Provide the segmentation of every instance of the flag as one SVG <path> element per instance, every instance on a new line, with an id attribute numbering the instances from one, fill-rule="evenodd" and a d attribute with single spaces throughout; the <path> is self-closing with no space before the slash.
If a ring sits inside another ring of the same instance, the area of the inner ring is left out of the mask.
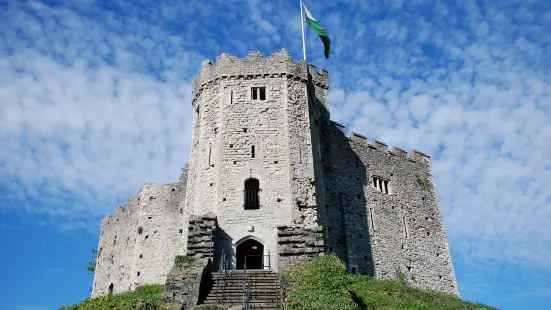
<path id="1" fill-rule="evenodd" d="M 324 45 L 324 53 L 326 58 L 329 58 L 330 52 L 330 47 L 331 41 L 328 35 L 325 30 L 311 14 L 304 4 L 303 5 L 305 12 L 306 24 L 308 24 L 312 30 L 318 34 Z"/>

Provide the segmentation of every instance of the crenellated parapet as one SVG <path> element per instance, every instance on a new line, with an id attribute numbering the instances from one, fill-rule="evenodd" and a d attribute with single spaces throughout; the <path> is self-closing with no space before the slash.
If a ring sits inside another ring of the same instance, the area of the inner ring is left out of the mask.
<path id="1" fill-rule="evenodd" d="M 309 80 L 308 72 L 310 73 L 312 82 L 315 85 L 327 89 L 329 88 L 328 72 L 324 70 L 317 71 L 315 66 L 307 63 L 303 60 L 299 61 L 295 61 L 288 52 L 285 47 L 265 58 L 260 52 L 249 52 L 246 57 L 241 58 L 228 54 L 222 54 L 216 58 L 214 65 L 209 59 L 202 62 L 200 71 L 197 77 L 193 82 L 193 99 L 200 95 L 204 87 L 214 84 L 224 79 L 251 79 L 261 77 L 285 77 L 295 79 L 299 79 L 305 82 Z"/>
<path id="2" fill-rule="evenodd" d="M 346 138 L 353 142 L 358 146 L 361 147 L 363 146 L 367 148 L 374 149 L 382 152 L 386 152 L 397 157 L 414 162 L 430 164 L 430 157 L 426 154 L 422 152 L 412 149 L 409 154 L 403 149 L 393 145 L 390 151 L 388 145 L 380 140 L 373 139 L 370 145 L 367 138 L 359 133 L 351 132 L 351 136 Z M 330 121 L 336 128 L 344 134 L 346 134 L 345 126 L 339 123 L 332 121 Z"/>

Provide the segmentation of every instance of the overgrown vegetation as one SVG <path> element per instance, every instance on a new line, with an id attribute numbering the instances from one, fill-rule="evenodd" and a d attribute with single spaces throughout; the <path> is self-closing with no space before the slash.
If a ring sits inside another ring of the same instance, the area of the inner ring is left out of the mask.
<path id="1" fill-rule="evenodd" d="M 85 266 L 86 270 L 87 268 L 88 274 L 92 274 L 95 272 L 96 266 L 96 260 L 98 256 L 98 250 L 94 248 L 91 249 L 91 250 L 93 254 L 94 258 L 94 260 L 93 261 L 89 261 L 87 265 Z"/>
<path id="2" fill-rule="evenodd" d="M 327 309 L 348 309 L 369 310 L 382 309 L 386 310 L 395 309 L 430 310 L 434 309 L 447 310 L 473 310 L 496 309 L 479 303 L 470 303 L 455 296 L 430 290 L 416 288 L 408 285 L 405 280 L 405 276 L 399 268 L 396 269 L 396 280 L 381 280 L 362 275 L 348 275 L 344 264 L 334 255 L 328 255 L 313 259 L 302 266 L 289 270 L 282 271 L 283 280 L 293 285 L 291 291 L 284 296 L 284 301 L 287 309 L 299 310 L 306 309 L 316 310 Z"/>
<path id="3" fill-rule="evenodd" d="M 179 255 L 175 257 L 175 259 L 174 264 L 178 267 L 188 267 L 194 264 L 196 260 L 195 258 L 190 256 Z"/>
<path id="4" fill-rule="evenodd" d="M 416 178 L 417 182 L 421 188 L 422 189 L 429 192 L 432 187 L 432 185 L 428 178 L 424 178 L 418 175 L 416 175 Z"/>
<path id="5" fill-rule="evenodd" d="M 138 229 L 138 234 L 140 234 L 141 235 L 143 231 L 143 227 L 141 226 L 139 226 Z"/>
<path id="6" fill-rule="evenodd" d="M 281 271 L 285 282 L 289 282 L 294 288 L 284 296 L 286 308 L 297 310 L 340 310 L 359 309 L 347 288 L 347 281 L 346 266 L 334 255 L 326 255 L 328 256 L 319 257 L 312 260 L 301 266 L 288 270 Z"/>
<path id="7" fill-rule="evenodd" d="M 119 294 L 101 296 L 93 299 L 87 298 L 80 303 L 68 306 L 60 306 L 60 310 L 101 310 L 105 309 L 122 310 L 166 310 L 171 309 L 159 305 L 159 300 L 165 286 L 162 285 L 144 285 L 136 288 L 136 290 Z"/>

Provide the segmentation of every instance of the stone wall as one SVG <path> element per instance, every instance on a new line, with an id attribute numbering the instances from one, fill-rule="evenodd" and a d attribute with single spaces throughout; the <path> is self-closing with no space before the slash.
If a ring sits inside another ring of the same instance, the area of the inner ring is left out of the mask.
<path id="1" fill-rule="evenodd" d="M 312 257 L 319 256 L 324 254 L 324 232 L 323 227 L 318 227 L 306 228 L 302 226 L 278 226 L 279 262 L 280 268 L 297 266 L 312 258 Z"/>
<path id="2" fill-rule="evenodd" d="M 207 283 L 212 267 L 212 263 L 211 256 L 214 249 L 213 238 L 213 231 L 216 231 L 217 223 L 216 216 L 212 213 L 208 213 L 200 216 L 191 215 L 189 219 L 187 239 L 188 239 L 187 258 L 179 257 L 174 262 L 170 271 L 166 279 L 164 291 L 160 300 L 161 305 L 169 306 L 178 309 L 191 309 L 200 302 L 200 298 L 206 293 L 208 286 L 212 283 Z"/>
<path id="3" fill-rule="evenodd" d="M 336 252 L 350 267 L 356 267 L 360 272 L 383 278 L 394 277 L 396 267 L 400 267 L 412 284 L 445 292 L 459 294 L 439 206 L 429 156 L 413 150 L 408 158 L 406 152 L 396 147 L 389 152 L 387 145 L 377 140 L 368 145 L 366 137 L 353 133 L 350 138 L 345 136 L 343 126 L 332 121 L 325 125 L 323 132 L 324 147 L 323 160 L 325 182 L 326 216 L 322 217 L 322 223 L 326 228 L 326 247 L 329 252 Z M 374 187 L 374 177 L 388 182 L 388 194 Z"/>
<path id="4" fill-rule="evenodd" d="M 116 209 L 114 214 L 103 219 L 98 249 L 99 253 L 97 260 L 92 293 L 92 297 L 108 294 L 110 285 L 113 284 L 113 292 L 118 293 L 134 289 L 139 284 L 160 284 L 164 282 L 176 255 L 183 252 L 181 241 L 182 232 L 182 213 L 179 208 L 180 201 L 185 197 L 187 178 L 187 165 L 179 181 L 171 184 L 146 184 L 140 189 L 135 197 L 129 198 L 125 205 Z"/>

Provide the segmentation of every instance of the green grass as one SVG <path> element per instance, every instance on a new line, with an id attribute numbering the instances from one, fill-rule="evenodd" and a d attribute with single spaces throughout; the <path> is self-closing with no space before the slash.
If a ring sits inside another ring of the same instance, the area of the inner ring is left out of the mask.
<path id="1" fill-rule="evenodd" d="M 347 275 L 344 265 L 334 254 L 315 258 L 300 267 L 282 272 L 284 280 L 293 285 L 293 289 L 283 297 L 288 309 L 298 310 L 307 309 L 315 310 L 320 309 L 355 309 L 360 310 L 367 309 L 371 310 L 380 309 L 388 310 L 393 309 L 429 310 L 437 309 L 446 310 L 451 309 L 472 310 L 497 309 L 478 303 L 474 304 L 463 300 L 455 296 L 430 290 L 421 289 L 410 286 L 401 281 L 395 280 L 381 280 L 362 275 Z"/>
<path id="2" fill-rule="evenodd" d="M 164 288 L 164 285 L 144 285 L 136 288 L 136 290 L 119 294 L 101 296 L 93 299 L 87 298 L 80 303 L 69 306 L 63 306 L 58 309 L 62 310 L 101 310 L 105 309 L 122 310 L 163 310 L 168 308 L 159 306 L 158 303 Z"/>

